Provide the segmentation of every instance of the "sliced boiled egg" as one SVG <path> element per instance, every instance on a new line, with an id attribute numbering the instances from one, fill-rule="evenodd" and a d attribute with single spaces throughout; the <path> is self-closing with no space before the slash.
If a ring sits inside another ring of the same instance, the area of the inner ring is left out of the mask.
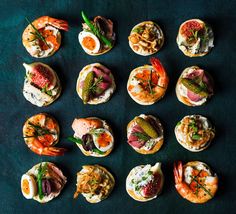
<path id="1" fill-rule="evenodd" d="M 26 174 L 24 174 L 21 178 L 21 188 L 23 196 L 27 199 L 32 199 L 37 193 L 37 187 L 36 182 L 33 176 Z"/>
<path id="2" fill-rule="evenodd" d="M 94 54 L 99 52 L 100 48 L 101 44 L 100 46 L 100 42 L 99 40 L 95 35 L 90 32 L 82 31 L 81 33 L 80 31 L 78 38 L 79 36 L 79 42 L 86 53 L 90 54 Z"/>
<path id="3" fill-rule="evenodd" d="M 101 129 L 98 129 L 94 130 L 92 136 L 93 136 L 93 140 L 94 144 L 96 147 L 98 149 L 103 152 L 105 152 L 109 150 L 113 147 L 114 143 L 114 139 L 112 135 L 108 130 L 100 128 Z"/>

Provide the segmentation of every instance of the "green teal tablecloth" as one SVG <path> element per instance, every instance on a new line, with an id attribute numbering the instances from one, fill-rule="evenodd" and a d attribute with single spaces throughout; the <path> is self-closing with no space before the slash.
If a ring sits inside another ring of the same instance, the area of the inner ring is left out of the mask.
<path id="1" fill-rule="evenodd" d="M 0 195 L 0 213 L 129 213 L 236 213 L 235 208 L 236 202 L 235 191 L 236 131 L 235 112 L 236 52 L 235 38 L 236 6 L 235 1 L 218 0 L 212 1 L 180 1 L 142 0 L 130 1 L 123 0 L 117 1 L 60 0 L 52 1 L 12 1 L 0 0 L 0 57 Z M 149 62 L 149 57 L 139 56 L 132 52 L 127 43 L 127 37 L 132 26 L 144 20 L 152 20 L 161 25 L 165 35 L 165 44 L 159 53 L 154 55 L 159 57 L 169 74 L 170 82 L 166 96 L 159 102 L 151 106 L 141 106 L 133 102 L 126 92 L 126 84 L 129 73 L 132 69 Z M 200 160 L 207 163 L 218 173 L 220 181 L 219 190 L 214 199 L 203 205 L 192 204 L 180 197 L 175 190 L 172 172 L 173 160 Z M 107 120 L 112 126 L 115 133 L 116 145 L 114 150 L 108 157 L 99 159 L 83 156 L 78 148 L 66 140 L 67 136 L 72 135 L 71 123 L 75 117 L 85 117 L 88 116 L 98 116 Z M 31 57 L 22 46 L 21 39 L 22 33 L 27 24 L 25 18 L 34 19 L 43 15 L 48 15 L 69 21 L 70 31 L 63 34 L 61 50 L 51 57 L 39 60 Z M 32 200 L 23 199 L 20 188 L 20 176 L 39 161 L 52 161 L 61 167 L 68 179 L 67 184 L 59 197 L 47 204 L 42 205 Z M 62 157 L 40 157 L 31 152 L 24 143 L 22 136 L 22 126 L 27 117 L 40 112 L 47 112 L 56 117 L 60 124 L 61 130 L 61 139 L 59 145 L 69 148 L 69 152 Z M 32 105 L 23 98 L 22 91 L 25 71 L 22 62 L 30 63 L 35 61 L 40 61 L 48 64 L 57 71 L 62 83 L 63 91 L 61 97 L 49 107 L 39 108 Z M 76 79 L 82 67 L 92 62 L 100 62 L 112 69 L 117 83 L 117 89 L 113 97 L 108 103 L 96 106 L 84 106 L 75 91 Z M 117 34 L 117 42 L 113 50 L 102 56 L 92 57 L 84 53 L 78 43 L 77 36 L 81 28 L 81 20 L 80 13 L 82 9 L 91 17 L 99 14 L 110 18 L 114 21 Z M 162 149 L 154 155 L 144 156 L 136 153 L 126 144 L 126 125 L 134 116 L 142 113 L 150 113 L 159 117 L 163 123 L 165 130 L 165 143 Z M 211 73 L 216 83 L 215 95 L 205 106 L 193 108 L 185 106 L 177 101 L 174 89 L 178 77 L 184 68 L 193 65 L 199 65 Z M 115 189 L 107 200 L 97 204 L 88 204 L 81 195 L 77 200 L 72 199 L 75 188 L 76 174 L 83 164 L 96 164 L 104 165 L 115 175 L 116 181 Z M 130 169 L 137 165 L 149 163 L 153 164 L 157 161 L 162 161 L 166 180 L 162 194 L 155 200 L 145 203 L 139 203 L 130 198 L 125 191 L 125 179 Z M 210 118 L 216 126 L 216 137 L 208 149 L 199 153 L 191 153 L 180 146 L 176 141 L 173 130 L 176 122 L 186 115 L 196 113 L 202 114 Z M 215 46 L 210 54 L 201 58 L 189 58 L 184 56 L 177 46 L 175 40 L 179 25 L 184 21 L 196 17 L 205 20 L 212 25 L 215 35 Z"/>

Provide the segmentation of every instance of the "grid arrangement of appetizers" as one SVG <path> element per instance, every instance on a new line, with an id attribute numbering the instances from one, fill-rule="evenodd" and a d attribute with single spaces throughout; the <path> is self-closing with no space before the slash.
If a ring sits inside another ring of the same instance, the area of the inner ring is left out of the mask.
<path id="1" fill-rule="evenodd" d="M 197 161 L 191 161 L 184 164 L 180 161 L 175 161 L 173 169 L 173 175 L 177 192 L 185 199 L 193 203 L 204 203 L 213 198 L 218 188 L 218 177 L 205 162 Z M 78 146 L 81 155 L 90 156 L 96 158 L 103 158 L 111 154 L 116 142 L 112 129 L 107 121 L 94 116 L 84 118 L 78 117 L 72 121 L 73 136 L 69 136 L 67 140 L 73 142 Z M 169 83 L 169 75 L 160 60 L 155 57 L 151 57 L 149 65 L 140 66 L 131 70 L 127 83 L 127 91 L 131 98 L 140 105 L 152 105 L 164 97 Z M 61 34 L 59 30 L 68 31 L 69 26 L 67 21 L 43 15 L 32 22 L 26 18 L 28 25 L 22 34 L 22 42 L 27 51 L 32 57 L 41 58 L 52 56 L 61 46 Z M 23 196 L 27 199 L 32 199 L 42 203 L 47 203 L 60 194 L 67 182 L 67 178 L 58 166 L 50 162 L 42 162 L 35 165 L 21 176 L 21 189 Z M 50 105 L 60 96 L 62 89 L 57 72 L 47 64 L 41 62 L 23 63 L 26 72 L 23 89 L 23 95 L 28 102 L 39 107 Z M 66 154 L 67 149 L 56 146 L 60 137 L 60 128 L 56 119 L 47 113 L 39 113 L 26 119 L 23 128 L 23 139 L 28 148 L 37 155 L 52 156 L 60 156 Z M 75 90 L 84 104 L 96 105 L 108 102 L 115 91 L 116 85 L 112 70 L 98 62 L 83 66 L 79 72 Z M 146 156 L 157 153 L 162 147 L 164 143 L 164 128 L 159 118 L 154 115 L 146 114 L 141 114 L 134 117 L 127 125 L 127 143 L 135 152 Z M 102 55 L 110 51 L 115 45 L 116 36 L 112 20 L 101 16 L 95 16 L 92 20 L 82 11 L 82 30 L 78 35 L 78 41 L 85 53 L 92 56 Z M 161 168 L 162 163 L 157 163 L 134 166 L 127 175 L 125 187 L 129 196 L 136 201 L 145 202 L 160 197 L 164 183 L 164 175 Z M 176 94 L 179 101 L 188 106 L 201 106 L 213 95 L 214 85 L 211 75 L 200 67 L 194 65 L 184 69 L 176 84 Z M 115 187 L 115 177 L 104 167 L 95 163 L 95 165 L 84 165 L 81 170 L 77 172 L 76 189 L 73 197 L 77 198 L 80 194 L 90 203 L 97 203 L 107 198 Z M 208 148 L 215 136 L 215 128 L 207 117 L 200 115 L 187 115 L 176 124 L 174 131 L 178 143 L 187 150 L 193 152 L 200 152 Z M 179 48 L 186 56 L 193 57 L 204 56 L 212 49 L 214 37 L 211 26 L 200 19 L 190 19 L 180 25 L 176 41 Z M 144 56 L 152 55 L 160 51 L 164 43 L 164 35 L 160 26 L 152 21 L 143 21 L 133 27 L 128 38 L 129 47 L 137 54 Z"/>

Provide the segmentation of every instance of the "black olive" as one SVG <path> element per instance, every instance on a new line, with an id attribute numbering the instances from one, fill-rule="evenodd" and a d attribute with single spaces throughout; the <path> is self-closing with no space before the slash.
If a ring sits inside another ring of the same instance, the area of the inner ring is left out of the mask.
<path id="1" fill-rule="evenodd" d="M 49 179 L 42 179 L 42 190 L 45 196 L 46 194 L 46 196 L 49 195 L 52 191 L 51 183 Z"/>
<path id="2" fill-rule="evenodd" d="M 92 135 L 88 134 L 86 134 L 82 136 L 82 141 L 83 141 L 82 145 L 84 149 L 84 150 L 88 151 L 92 151 L 95 147 L 92 137 Z"/>

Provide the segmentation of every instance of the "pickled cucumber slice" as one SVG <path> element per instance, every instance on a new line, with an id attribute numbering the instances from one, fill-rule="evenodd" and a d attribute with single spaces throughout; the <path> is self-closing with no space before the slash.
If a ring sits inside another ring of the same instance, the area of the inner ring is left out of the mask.
<path id="1" fill-rule="evenodd" d="M 136 117 L 135 120 L 136 123 L 143 129 L 146 134 L 152 138 L 156 138 L 158 137 L 158 133 L 156 131 L 149 122 L 148 122 L 144 119 L 140 117 Z"/>
<path id="2" fill-rule="evenodd" d="M 208 95 L 208 93 L 206 89 L 200 86 L 193 81 L 189 79 L 185 78 L 183 78 L 182 77 L 181 82 L 186 88 L 195 93 L 201 96 L 202 97 L 207 97 Z"/>
<path id="3" fill-rule="evenodd" d="M 82 90 L 82 99 L 84 104 L 87 104 L 88 100 L 89 101 L 91 93 L 90 91 L 90 87 L 92 86 L 94 78 L 94 72 L 92 71 L 88 73 L 84 81 L 84 84 Z"/>

